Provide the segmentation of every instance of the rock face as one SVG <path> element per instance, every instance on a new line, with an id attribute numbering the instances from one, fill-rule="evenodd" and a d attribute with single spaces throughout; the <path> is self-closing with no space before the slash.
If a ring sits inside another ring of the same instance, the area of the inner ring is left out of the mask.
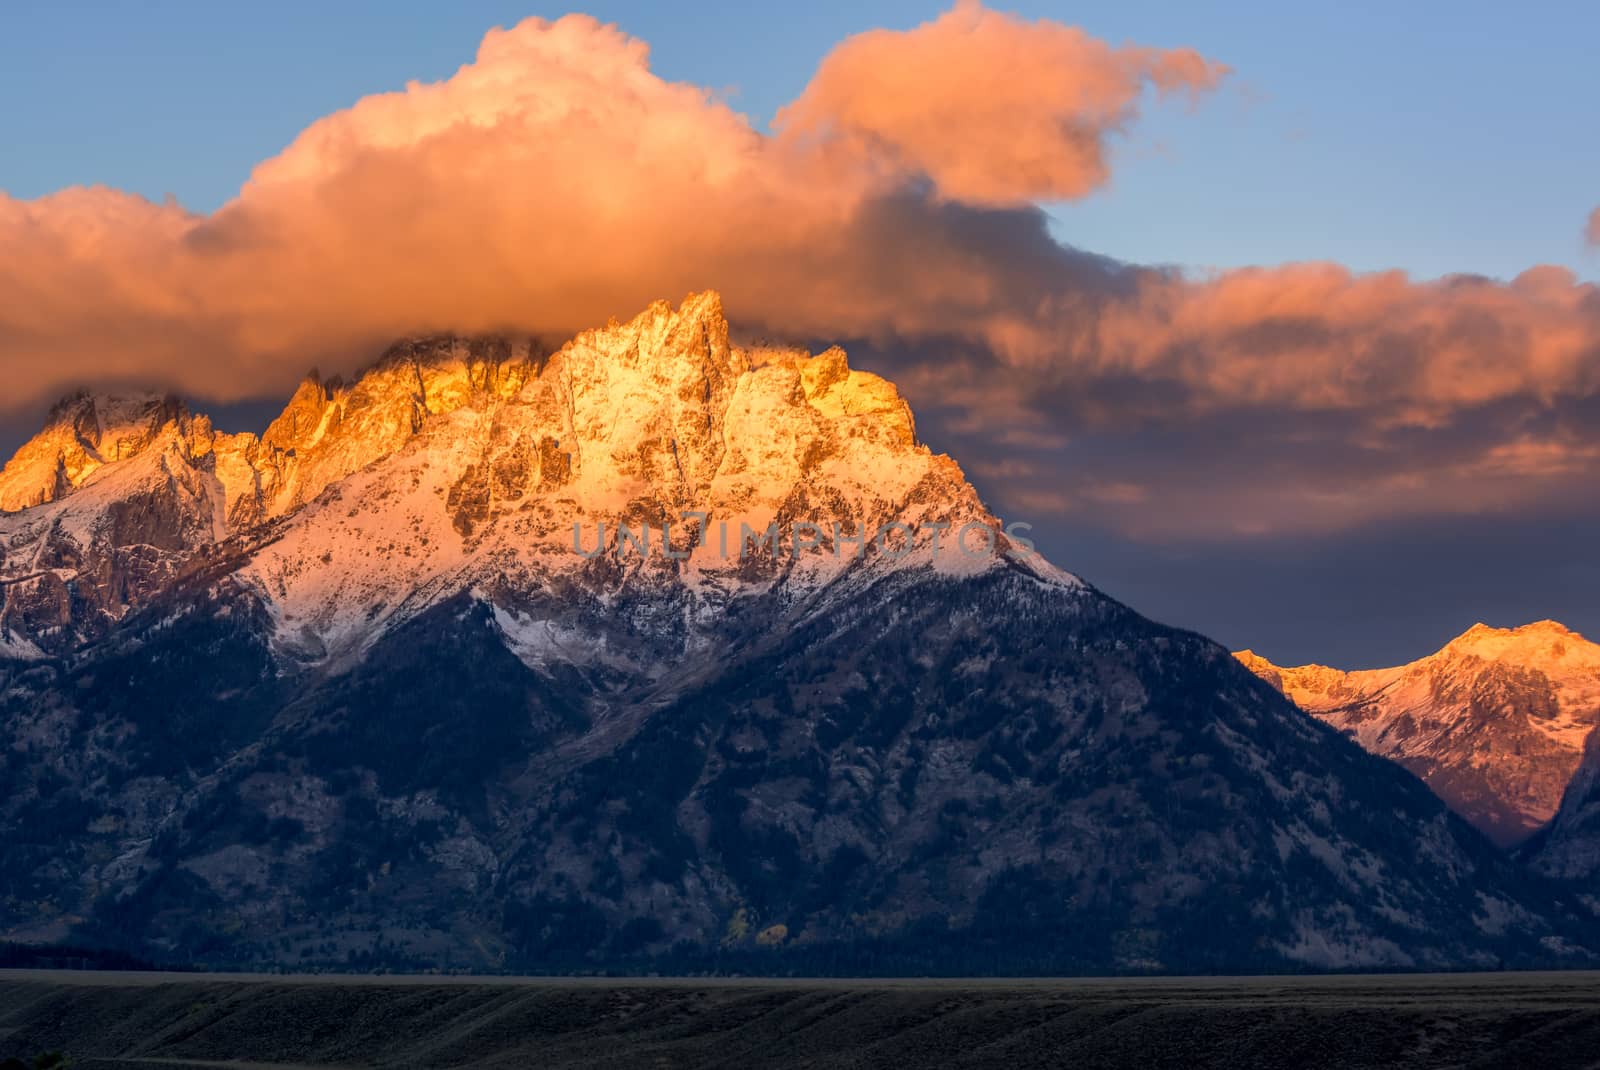
<path id="1" fill-rule="evenodd" d="M 1246 666 L 1314 716 L 1351 736 L 1370 752 L 1393 759 L 1419 776 L 1453 809 L 1501 846 L 1514 846 L 1528 840 L 1554 817 L 1578 765 L 1587 739 L 1600 717 L 1600 647 L 1552 620 L 1508 630 L 1478 624 L 1433 655 L 1397 668 L 1345 672 L 1319 665 L 1280 668 L 1247 650 L 1236 655 Z"/>
<path id="2" fill-rule="evenodd" d="M 173 408 L 138 449 L 0 519 L 0 935 L 130 948 L 151 959 L 245 965 L 959 973 L 1242 970 L 1588 962 L 1599 943 L 1587 908 L 1498 853 L 1411 777 L 1303 714 L 1207 639 L 1155 625 L 1049 564 L 983 506 L 953 460 L 930 453 L 891 383 L 849 367 L 845 355 L 735 345 L 714 293 L 581 335 L 553 354 L 514 339 L 428 339 L 401 344 L 351 384 L 309 379 L 264 435 L 218 435 L 203 418 Z"/>

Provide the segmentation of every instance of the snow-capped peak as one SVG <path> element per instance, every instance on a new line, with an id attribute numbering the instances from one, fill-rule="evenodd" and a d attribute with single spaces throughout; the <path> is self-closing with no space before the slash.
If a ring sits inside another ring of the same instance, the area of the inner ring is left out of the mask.
<path id="1" fill-rule="evenodd" d="M 1600 720 L 1600 647 L 1558 622 L 1547 619 L 1510 629 L 1477 623 L 1434 654 L 1398 667 L 1349 672 L 1320 665 L 1280 667 L 1248 650 L 1235 654 L 1239 661 L 1314 716 L 1347 732 L 1370 751 L 1398 760 L 1429 782 L 1445 801 L 1499 842 L 1514 843 L 1529 836 L 1554 815 L 1591 732 Z"/>
<path id="2" fill-rule="evenodd" d="M 172 421 L 172 477 L 112 484 L 73 505 L 70 533 L 56 521 L 67 514 L 32 508 L 0 521 L 0 567 L 57 557 L 78 562 L 63 583 L 84 583 L 84 553 L 124 554 L 97 518 L 131 510 L 110 500 L 119 492 L 142 498 L 133 512 L 150 513 L 153 494 L 186 537 L 171 552 L 197 553 L 225 540 L 239 557 L 234 575 L 269 605 L 281 641 L 313 660 L 354 649 L 442 598 L 468 590 L 526 605 L 538 593 L 580 588 L 598 599 L 641 590 L 651 599 L 679 599 L 690 620 L 735 598 L 780 591 L 793 604 L 841 577 L 926 567 L 951 576 L 1015 565 L 1045 584 L 1076 584 L 1001 531 L 955 463 L 919 443 L 910 409 L 891 382 L 850 367 L 844 351 L 742 346 L 732 340 L 719 295 L 692 294 L 677 308 L 659 300 L 630 320 L 583 332 L 552 354 L 530 339 L 437 337 L 402 341 L 351 382 L 308 376 L 264 434 L 217 435 L 203 416 Z M 73 633 L 51 614 L 58 600 L 22 585 L 7 595 L 14 603 L 27 597 L 64 643 Z M 130 462 L 99 461 L 109 473 Z"/>
<path id="3" fill-rule="evenodd" d="M 1456 657 L 1474 657 L 1489 661 L 1499 661 L 1557 671 L 1566 668 L 1581 670 L 1600 670 L 1600 647 L 1555 620 L 1542 620 L 1514 628 L 1496 628 L 1480 622 L 1447 644 L 1440 654 Z"/>

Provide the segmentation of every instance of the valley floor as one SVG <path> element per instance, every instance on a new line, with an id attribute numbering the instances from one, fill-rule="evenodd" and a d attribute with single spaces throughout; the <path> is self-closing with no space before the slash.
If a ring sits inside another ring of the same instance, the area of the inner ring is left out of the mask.
<path id="1" fill-rule="evenodd" d="M 76 1070 L 199 1068 L 310 1070 L 339 1067 L 744 1068 L 1217 1067 L 1347 1067 L 1600 1066 L 1600 973 L 1077 980 L 934 980 L 518 979 L 451 977 L 270 976 L 0 971 L 0 1060 L 61 1050 Z"/>

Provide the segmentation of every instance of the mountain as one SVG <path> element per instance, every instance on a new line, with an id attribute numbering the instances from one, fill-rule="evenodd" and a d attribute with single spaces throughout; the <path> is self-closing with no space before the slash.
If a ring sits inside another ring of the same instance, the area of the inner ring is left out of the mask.
<path id="1" fill-rule="evenodd" d="M 1356 739 L 1367 751 L 1392 759 L 1419 776 L 1455 811 L 1504 848 L 1525 842 L 1554 817 L 1578 765 L 1587 739 L 1600 717 L 1600 647 L 1556 622 L 1542 621 L 1514 629 L 1497 629 L 1478 623 L 1431 656 L 1394 668 L 1347 672 L 1318 665 L 1281 668 L 1247 650 L 1236 655 L 1243 664 L 1314 716 Z"/>
<path id="2" fill-rule="evenodd" d="M 553 353 L 528 340 L 429 338 L 399 344 L 353 381 L 308 379 L 263 435 L 224 435 L 176 402 L 85 397 L 72 404 L 0 474 L 0 493 L 28 505 L 0 519 L 0 937 L 121 949 L 155 961 L 257 966 L 789 972 L 1052 973 L 1581 964 L 1600 948 L 1593 916 L 1579 900 L 1503 856 L 1412 777 L 1307 716 L 1209 640 L 1150 622 L 1034 553 L 1024 528 L 991 515 L 953 460 L 929 451 L 892 383 L 850 367 L 845 354 L 735 344 L 715 293 L 582 334 Z M 103 446 L 131 410 L 137 448 Z"/>

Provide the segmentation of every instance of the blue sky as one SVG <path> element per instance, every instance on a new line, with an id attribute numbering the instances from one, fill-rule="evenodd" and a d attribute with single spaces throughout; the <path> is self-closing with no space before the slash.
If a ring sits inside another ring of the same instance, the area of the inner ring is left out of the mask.
<path id="1" fill-rule="evenodd" d="M 1236 68 L 1230 89 L 1191 111 L 1181 104 L 1153 108 L 1119 149 L 1112 187 L 1080 202 L 1052 207 L 1061 239 L 1124 259 L 1205 267 L 1330 258 L 1361 270 L 1400 267 L 1424 277 L 1462 270 L 1507 278 L 1535 263 L 1564 264 L 1586 279 L 1600 278 L 1600 261 L 1579 242 L 1584 218 L 1600 201 L 1600 141 L 1592 134 L 1600 84 L 1592 49 L 1600 38 L 1600 4 L 1494 3 L 1191 4 L 1098 2 L 995 5 L 1073 23 L 1109 40 L 1192 47 Z M 25 198 L 77 183 L 103 183 L 208 211 L 232 196 L 255 162 L 276 152 L 310 121 L 370 93 L 447 75 L 469 60 L 485 28 L 572 8 L 504 2 L 211 4 L 186 2 L 56 4 L 14 1 L 0 8 L 0 190 Z M 763 6 L 711 2 L 688 8 L 609 1 L 580 7 L 652 43 L 655 69 L 668 77 L 723 89 L 758 124 L 799 92 L 828 48 L 846 35 L 876 26 L 909 27 L 936 15 L 942 7 L 919 3 L 819 3 L 780 15 Z"/>

